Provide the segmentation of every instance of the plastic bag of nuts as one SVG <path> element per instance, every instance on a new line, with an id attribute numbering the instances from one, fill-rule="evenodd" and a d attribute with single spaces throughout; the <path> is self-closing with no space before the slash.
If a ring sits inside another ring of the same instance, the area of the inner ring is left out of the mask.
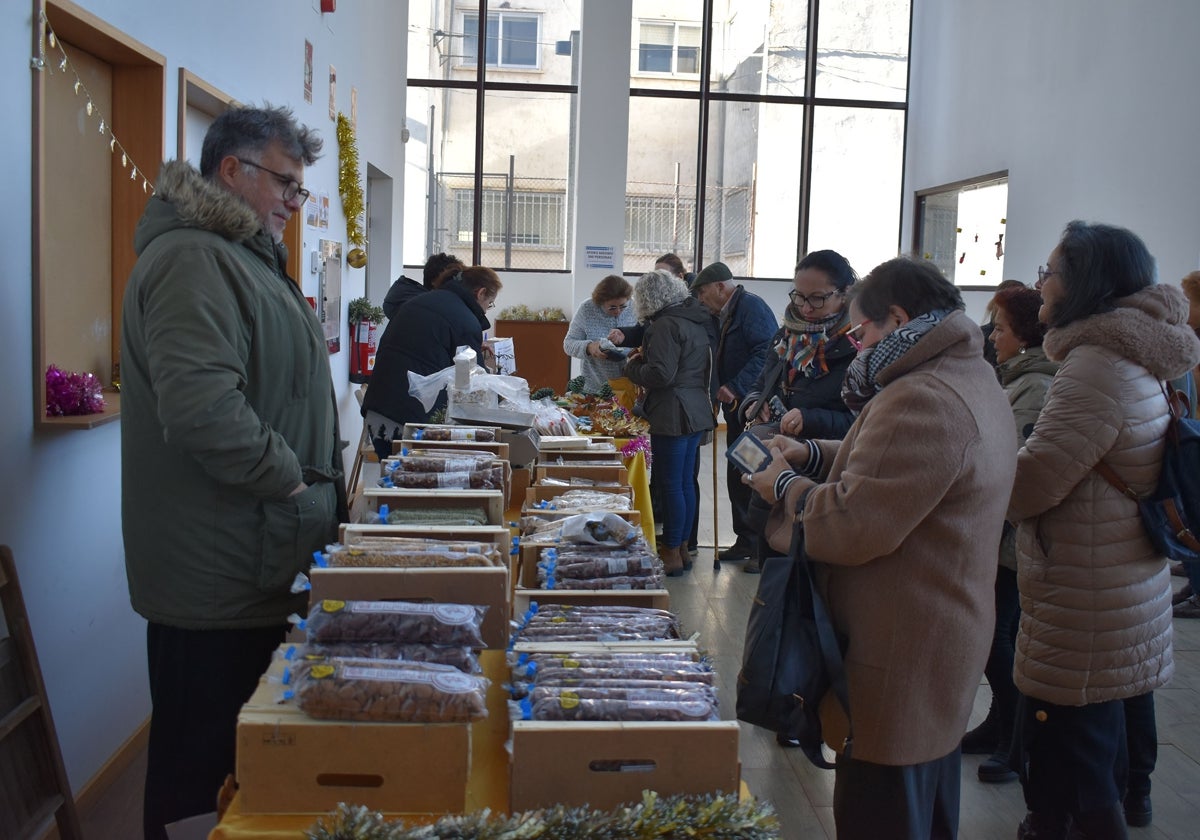
<path id="1" fill-rule="evenodd" d="M 368 641 L 462 646 L 480 648 L 486 647 L 481 634 L 481 625 L 488 606 L 441 603 L 418 603 L 403 601 L 346 601 L 326 599 L 314 605 L 307 619 L 297 621 L 298 628 L 306 631 L 309 643 Z"/>
<path id="2" fill-rule="evenodd" d="M 299 708 L 314 718 L 362 721 L 428 723 L 465 723 L 480 720 L 487 716 L 486 695 L 489 680 L 466 674 L 452 667 L 400 661 L 334 658 L 324 661 L 299 663 L 291 674 L 291 695 Z"/>

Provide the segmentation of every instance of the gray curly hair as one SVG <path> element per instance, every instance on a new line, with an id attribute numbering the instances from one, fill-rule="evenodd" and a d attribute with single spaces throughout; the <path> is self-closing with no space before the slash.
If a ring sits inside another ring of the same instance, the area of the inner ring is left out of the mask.
<path id="1" fill-rule="evenodd" d="M 659 269 L 642 275 L 636 282 L 633 293 L 635 313 L 639 321 L 645 321 L 663 308 L 683 301 L 691 295 L 685 282 L 665 270 Z"/>

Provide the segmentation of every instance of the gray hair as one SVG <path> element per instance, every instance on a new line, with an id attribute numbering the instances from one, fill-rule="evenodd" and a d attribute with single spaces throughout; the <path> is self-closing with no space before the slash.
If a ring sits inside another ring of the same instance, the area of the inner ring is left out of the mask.
<path id="1" fill-rule="evenodd" d="M 664 269 L 657 269 L 641 276 L 634 285 L 633 298 L 635 313 L 639 321 L 645 321 L 665 307 L 684 301 L 691 295 L 685 282 Z"/>
<path id="2" fill-rule="evenodd" d="M 273 143 L 278 143 L 287 156 L 308 166 L 317 161 L 324 142 L 314 129 L 299 124 L 294 118 L 291 110 L 284 107 L 272 107 L 266 102 L 263 107 L 235 106 L 218 116 L 207 132 L 203 143 L 200 161 L 200 173 L 206 178 L 214 178 L 221 160 L 230 155 L 237 156 L 261 152 Z"/>

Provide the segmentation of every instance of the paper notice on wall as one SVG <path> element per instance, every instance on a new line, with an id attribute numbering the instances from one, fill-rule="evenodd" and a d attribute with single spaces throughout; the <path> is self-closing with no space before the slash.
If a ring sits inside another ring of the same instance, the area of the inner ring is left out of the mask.
<path id="1" fill-rule="evenodd" d="M 497 366 L 497 373 L 505 375 L 512 375 L 516 373 L 515 350 L 514 340 L 510 338 L 493 338 L 491 342 L 495 354 Z"/>
<path id="2" fill-rule="evenodd" d="M 614 248 L 611 246 L 597 246 L 589 245 L 585 247 L 585 268 L 590 269 L 611 269 L 615 268 L 614 256 Z"/>

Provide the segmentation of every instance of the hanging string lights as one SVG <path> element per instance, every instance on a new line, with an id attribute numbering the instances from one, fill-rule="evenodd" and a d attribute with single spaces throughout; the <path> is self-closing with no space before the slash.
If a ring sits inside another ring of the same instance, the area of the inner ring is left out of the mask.
<path id="1" fill-rule="evenodd" d="M 75 95 L 84 97 L 86 116 L 98 118 L 97 132 L 102 136 L 109 138 L 109 150 L 115 157 L 119 152 L 122 169 L 128 169 L 131 182 L 141 180 L 143 192 L 151 195 L 156 189 L 144 172 L 133 160 L 113 131 L 111 123 L 99 109 L 86 85 L 72 64 L 60 40 L 55 33 L 44 11 L 39 16 L 42 27 L 42 35 L 39 39 L 38 54 L 31 59 L 31 67 L 36 70 L 45 70 L 53 75 L 56 71 L 74 76 L 73 89 Z"/>

